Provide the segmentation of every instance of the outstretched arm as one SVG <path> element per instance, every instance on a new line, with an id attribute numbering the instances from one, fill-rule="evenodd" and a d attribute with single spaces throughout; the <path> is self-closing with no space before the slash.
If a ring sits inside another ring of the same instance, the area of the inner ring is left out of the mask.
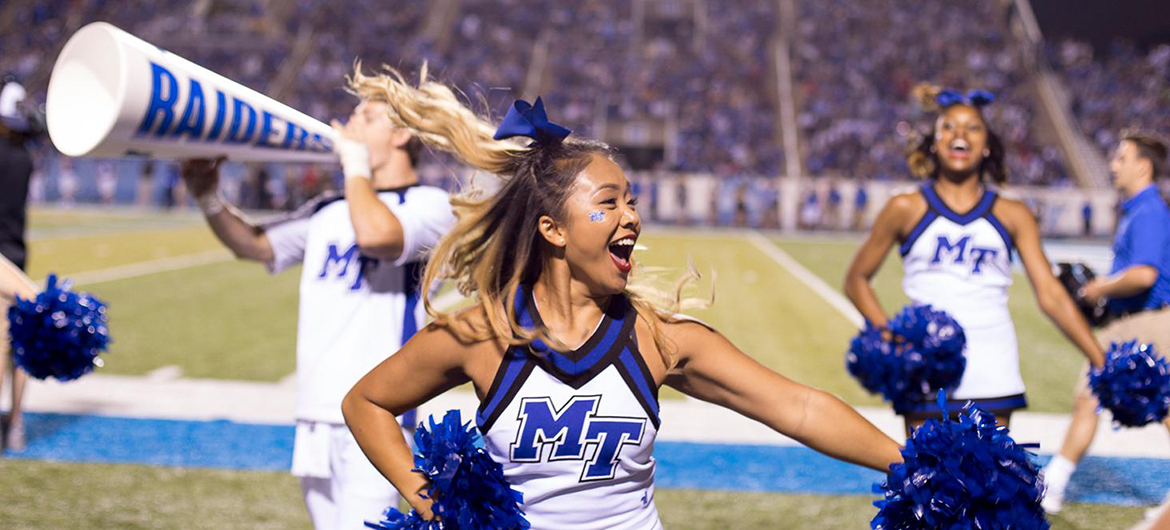
<path id="1" fill-rule="evenodd" d="M 468 380 L 464 368 L 464 359 L 477 348 L 483 348 L 486 344 L 470 345 L 460 342 L 447 330 L 431 325 L 419 332 L 400 350 L 381 363 L 359 381 L 343 399 L 342 410 L 346 422 L 362 450 L 373 464 L 420 514 L 429 519 L 431 500 L 421 496 L 429 484 L 423 475 L 413 472 L 413 456 L 395 417 L 424 403 L 435 396 Z"/>
<path id="2" fill-rule="evenodd" d="M 1030 212 L 1022 204 L 1012 202 L 1005 204 L 1004 213 L 1014 233 L 1015 244 L 1028 276 L 1041 309 L 1081 351 L 1093 366 L 1101 366 L 1104 361 L 1104 354 L 1094 337 L 1086 320 L 1071 297 L 1053 274 L 1051 266 L 1042 248 L 1038 225 Z"/>
<path id="3" fill-rule="evenodd" d="M 720 334 L 698 323 L 682 322 L 667 325 L 670 340 L 680 347 L 678 364 L 667 377 L 667 384 L 693 397 L 726 407 L 755 420 L 820 452 L 838 459 L 885 472 L 891 463 L 902 461 L 898 444 L 870 423 L 852 408 L 831 394 L 797 383 L 765 367 L 742 352 Z"/>
<path id="4" fill-rule="evenodd" d="M 1083 296 L 1090 301 L 1095 302 L 1102 298 L 1125 298 L 1139 295 L 1153 287 L 1157 280 L 1159 273 L 1155 267 L 1148 265 L 1134 265 L 1112 275 L 1095 279 L 1084 287 Z"/>

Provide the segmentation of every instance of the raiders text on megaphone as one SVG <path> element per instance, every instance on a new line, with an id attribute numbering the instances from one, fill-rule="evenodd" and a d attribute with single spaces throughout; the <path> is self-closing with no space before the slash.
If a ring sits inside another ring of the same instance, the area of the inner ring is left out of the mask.
<path id="1" fill-rule="evenodd" d="M 202 82 L 193 77 L 187 79 L 185 94 L 180 89 L 180 83 L 175 74 L 165 67 L 152 61 L 150 101 L 136 134 L 140 136 L 151 136 L 157 139 L 179 138 L 236 144 L 250 144 L 258 148 L 265 148 L 328 153 L 332 151 L 332 141 L 291 121 L 284 120 L 265 109 L 259 109 L 235 96 L 228 96 L 221 89 L 209 87 L 206 91 Z M 209 105 L 209 92 L 214 91 L 214 105 Z M 180 100 L 185 100 L 185 105 L 178 109 Z"/>

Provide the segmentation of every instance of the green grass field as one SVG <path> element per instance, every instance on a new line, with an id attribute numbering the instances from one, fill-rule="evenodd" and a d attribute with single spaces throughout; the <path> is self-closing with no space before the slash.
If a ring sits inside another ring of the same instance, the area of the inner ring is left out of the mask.
<path id="1" fill-rule="evenodd" d="M 80 286 L 109 302 L 114 341 L 103 372 L 135 375 L 173 364 L 187 377 L 274 381 L 293 373 L 298 269 L 272 278 L 257 264 L 224 261 Z M 66 525 L 105 528 L 308 528 L 295 479 L 283 473 L 179 469 L 139 466 L 0 461 L 0 520 L 5 528 L 46 528 Z M 740 233 L 664 231 L 656 235 L 652 229 L 641 239 L 648 249 L 638 255 L 643 264 L 683 270 L 689 257 L 706 276 L 694 293 L 710 293 L 711 270 L 717 271 L 715 306 L 694 312 L 764 364 L 794 379 L 829 390 L 854 405 L 877 406 L 880 400 L 866 394 L 844 371 L 843 353 L 855 328 L 805 284 L 795 278 Z M 88 211 L 33 210 L 31 217 L 30 275 L 40 279 L 50 271 L 71 275 L 162 259 L 203 254 L 221 248 L 197 216 Z M 659 489 L 656 499 L 667 528 L 865 528 L 874 511 L 867 496 L 814 496 Z M 1011 307 L 1019 337 L 1024 374 L 1033 411 L 1068 412 L 1071 389 L 1081 362 L 1077 353 L 1039 312 L 1026 280 L 1019 276 L 1011 291 Z M 793 239 L 776 237 L 772 241 L 829 284 L 838 288 L 858 240 L 854 239 Z M 1054 528 L 1125 528 L 1139 520 L 1143 508 L 1072 504 L 1054 523 Z M 888 311 L 895 310 L 907 302 L 900 288 L 900 262 L 895 254 L 887 262 L 874 284 Z M 678 393 L 663 392 L 663 398 L 678 398 Z"/>

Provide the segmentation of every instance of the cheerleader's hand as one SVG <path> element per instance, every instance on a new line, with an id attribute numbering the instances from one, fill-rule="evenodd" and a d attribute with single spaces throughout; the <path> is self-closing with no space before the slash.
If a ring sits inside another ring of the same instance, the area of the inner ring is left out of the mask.
<path id="1" fill-rule="evenodd" d="M 219 167 L 225 159 L 221 157 L 216 159 L 192 159 L 182 161 L 180 169 L 180 175 L 192 197 L 198 198 L 213 195 L 217 192 L 219 181 Z"/>
<path id="2" fill-rule="evenodd" d="M 423 519 L 428 521 L 437 520 L 437 518 L 433 513 L 432 508 L 434 501 L 433 499 L 422 496 L 421 492 L 419 492 L 407 499 L 408 503 L 419 515 Z"/>

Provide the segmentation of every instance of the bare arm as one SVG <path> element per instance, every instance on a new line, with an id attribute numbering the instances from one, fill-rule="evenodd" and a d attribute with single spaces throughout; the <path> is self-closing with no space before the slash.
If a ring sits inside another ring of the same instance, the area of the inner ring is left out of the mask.
<path id="1" fill-rule="evenodd" d="M 404 229 L 396 215 L 378 198 L 372 181 L 373 173 L 370 167 L 370 148 L 366 143 L 366 129 L 369 125 L 365 113 L 355 111 L 345 125 L 333 119 L 332 126 L 339 136 L 338 147 L 345 178 L 344 191 L 349 207 L 351 222 L 355 231 L 356 243 L 364 255 L 383 259 L 396 260 L 403 254 L 405 243 Z M 377 146 L 382 150 L 386 146 Z"/>
<path id="2" fill-rule="evenodd" d="M 872 278 L 880 268 L 890 250 L 898 241 L 902 227 L 914 209 L 908 196 L 902 195 L 890 200 L 879 214 L 867 239 L 856 253 L 846 274 L 844 290 L 848 297 L 866 319 L 874 325 L 880 327 L 887 325 L 887 317 L 870 283 Z"/>
<path id="3" fill-rule="evenodd" d="M 1022 204 L 1005 201 L 1003 212 L 1005 220 L 1009 223 L 1015 243 L 1041 309 L 1057 326 L 1081 351 L 1093 366 L 1101 366 L 1104 360 L 1104 354 L 1092 333 L 1087 322 L 1075 303 L 1052 272 L 1052 268 L 1043 250 L 1037 224 L 1030 211 Z"/>
<path id="4" fill-rule="evenodd" d="M 23 299 L 32 299 L 40 290 L 34 282 L 14 264 L 0 254 L 0 297 L 10 303 L 18 296 Z M 5 318 L 1 314 L 0 318 Z"/>
<path id="5" fill-rule="evenodd" d="M 755 420 L 820 452 L 838 459 L 887 472 L 889 464 L 902 461 L 898 444 L 875 427 L 848 405 L 832 395 L 792 381 L 765 367 L 742 352 L 718 333 L 697 323 L 685 322 L 668 325 L 671 341 L 680 346 L 679 363 L 667 377 L 666 383 L 691 396 L 726 407 Z"/>
<path id="6" fill-rule="evenodd" d="M 1091 301 L 1096 301 L 1102 298 L 1126 298 L 1141 294 L 1153 287 L 1157 280 L 1159 274 L 1156 268 L 1148 265 L 1136 265 L 1127 268 L 1116 274 L 1096 279 L 1084 287 L 1084 296 Z"/>
<path id="7" fill-rule="evenodd" d="M 437 395 L 469 380 L 464 369 L 464 359 L 478 348 L 495 346 L 488 344 L 470 345 L 460 342 L 448 331 L 431 325 L 419 332 L 400 350 L 381 363 L 359 381 L 343 399 L 342 410 L 346 423 L 366 456 L 420 514 L 430 519 L 431 500 L 421 497 L 428 484 L 426 477 L 412 471 L 414 464 L 412 454 L 395 416 L 420 405 Z"/>
<path id="8" fill-rule="evenodd" d="M 217 160 L 189 160 L 184 162 L 181 169 L 182 177 L 192 195 L 200 205 L 204 212 L 209 225 L 216 237 L 239 258 L 266 263 L 273 262 L 274 255 L 270 242 L 262 229 L 246 220 L 239 211 L 223 203 L 218 196 L 218 170 L 222 159 Z"/>
<path id="9" fill-rule="evenodd" d="M 344 188 L 345 196 L 349 206 L 350 217 L 355 231 L 356 241 L 363 255 L 392 260 L 400 258 L 404 248 L 404 231 L 401 223 L 392 211 L 378 198 L 370 180 L 363 178 L 346 178 Z"/>

